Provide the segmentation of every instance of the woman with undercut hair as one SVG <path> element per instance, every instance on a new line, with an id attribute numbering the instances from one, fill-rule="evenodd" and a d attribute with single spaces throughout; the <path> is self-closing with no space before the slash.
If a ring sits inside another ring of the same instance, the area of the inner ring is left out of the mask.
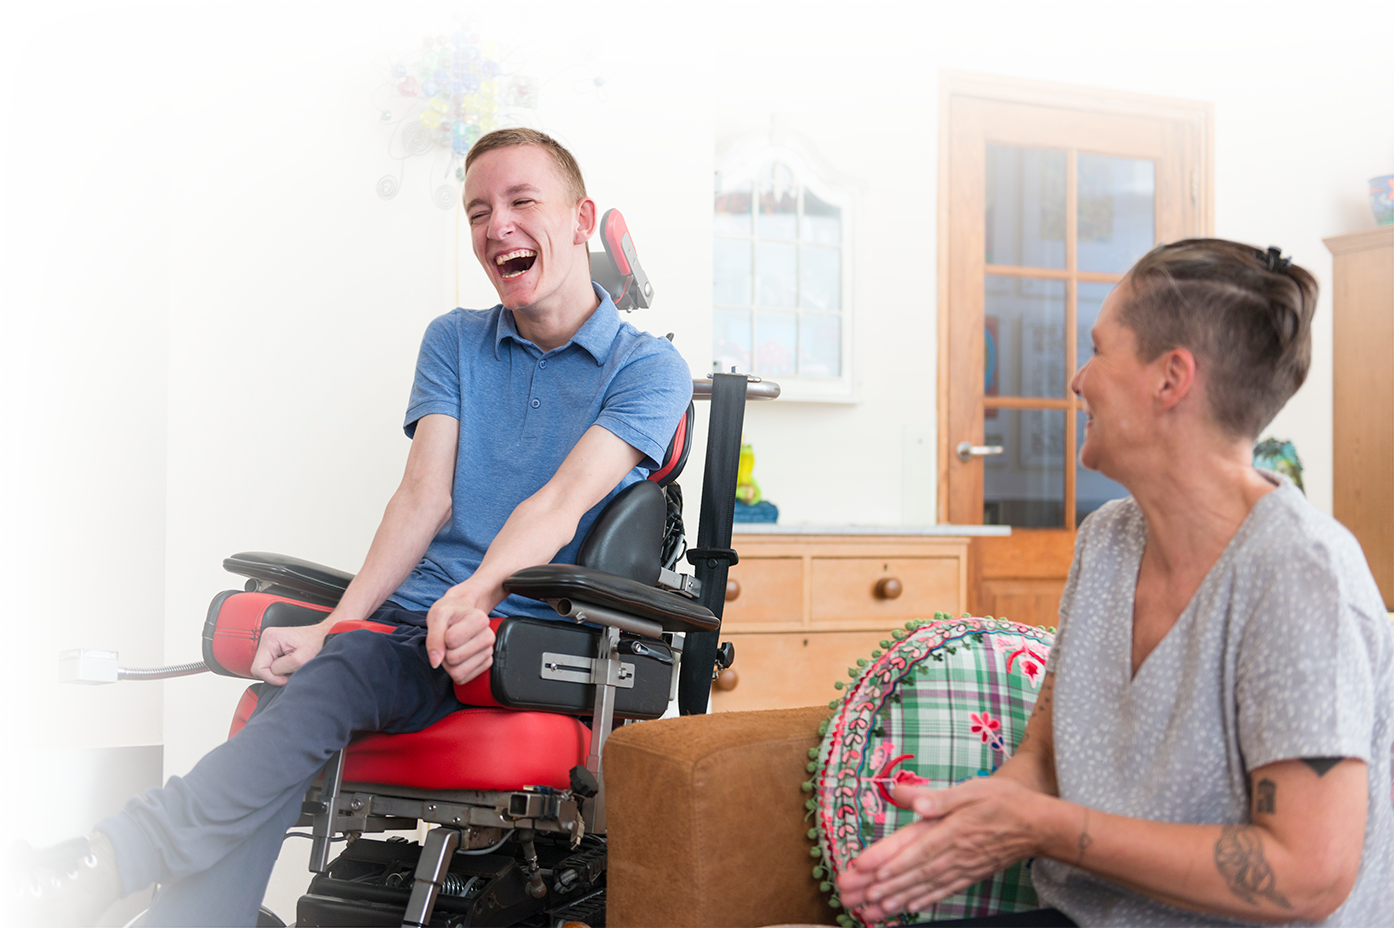
<path id="1" fill-rule="evenodd" d="M 1296 922 L 1359 926 L 1379 923 L 1394 869 L 1394 819 L 1390 773 L 1394 679 L 1390 621 L 1357 541 L 1283 477 L 1251 466 L 1254 440 L 1306 378 L 1317 287 L 1311 275 L 1279 254 L 1224 240 L 1196 239 L 1160 246 L 1140 260 L 1108 297 L 1093 328 L 1094 354 L 1071 382 L 1089 414 L 1080 462 L 1124 484 L 1132 496 L 1102 506 L 1081 525 L 1059 612 L 1059 631 L 1032 718 L 1015 756 L 993 775 L 941 791 L 899 788 L 921 819 L 866 849 L 839 884 L 841 900 L 873 921 L 920 909 L 1022 858 L 1032 858 L 1032 880 L 1047 910 L 973 921 L 980 924 L 1187 925 Z"/>

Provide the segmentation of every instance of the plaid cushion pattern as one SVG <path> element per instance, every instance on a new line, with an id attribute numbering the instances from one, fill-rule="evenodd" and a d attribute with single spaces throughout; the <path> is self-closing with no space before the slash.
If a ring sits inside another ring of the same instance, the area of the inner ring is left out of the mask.
<path id="1" fill-rule="evenodd" d="M 977 776 L 987 776 L 1004 762 L 1020 740 L 1033 707 L 1053 638 L 1050 630 L 991 618 L 941 616 L 932 621 L 909 623 L 909 634 L 889 642 L 857 671 L 843 698 L 835 702 L 812 773 L 810 810 L 814 812 L 824 886 L 834 892 L 838 874 L 865 847 L 914 820 L 914 814 L 885 801 L 879 789 L 902 770 L 928 781 L 930 788 L 944 788 Z M 906 913 L 885 923 L 866 923 L 852 910 L 838 914 L 842 925 L 907 925 L 925 921 L 980 916 L 1039 907 L 1025 863 L 1019 863 L 921 912 Z"/>

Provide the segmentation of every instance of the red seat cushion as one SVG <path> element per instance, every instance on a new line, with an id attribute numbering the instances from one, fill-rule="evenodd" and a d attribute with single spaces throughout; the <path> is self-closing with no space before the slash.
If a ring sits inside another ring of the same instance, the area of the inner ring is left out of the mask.
<path id="1" fill-rule="evenodd" d="M 590 747 L 590 730 L 576 718 L 562 715 L 495 708 L 472 708 L 459 711 L 422 731 L 408 734 L 368 733 L 360 736 L 349 746 L 345 774 L 346 781 L 399 785 L 423 789 L 484 790 L 510 790 L 531 784 L 568 788 L 570 768 L 585 763 Z M 229 737 L 239 733 L 258 703 L 255 686 L 245 690 L 232 722 Z"/>
<path id="2" fill-rule="evenodd" d="M 590 744 L 590 730 L 573 717 L 549 713 L 517 711 L 497 708 L 474 708 L 458 711 L 424 730 L 410 734 L 369 733 L 359 737 L 348 748 L 344 781 L 390 784 L 423 789 L 484 790 L 512 790 L 529 784 L 568 789 L 570 768 L 585 763 Z"/>

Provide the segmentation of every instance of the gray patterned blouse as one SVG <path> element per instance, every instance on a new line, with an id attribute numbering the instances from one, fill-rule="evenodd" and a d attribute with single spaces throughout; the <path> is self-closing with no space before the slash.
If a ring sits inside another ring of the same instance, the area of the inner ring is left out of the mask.
<path id="1" fill-rule="evenodd" d="M 1077 536 L 1075 553 L 1060 607 L 1060 631 L 1048 662 L 1056 677 L 1053 715 L 1058 784 L 1061 798 L 1114 814 L 1163 822 L 1237 824 L 1249 821 L 1248 771 L 1274 762 L 1296 758 L 1355 757 L 1369 764 L 1369 809 L 1360 871 L 1352 893 L 1325 925 L 1364 926 L 1382 923 L 1394 874 L 1394 808 L 1391 804 L 1391 710 L 1394 706 L 1391 624 L 1359 545 L 1344 527 L 1315 509 L 1287 479 L 1265 473 L 1280 485 L 1257 502 L 1174 626 L 1131 677 L 1132 603 L 1147 531 L 1142 512 L 1132 498 L 1110 502 L 1086 519 Z M 1235 923 L 1165 905 L 1058 861 L 1036 859 L 1031 870 L 1042 903 L 1060 909 L 1081 925 L 1173 926 Z"/>

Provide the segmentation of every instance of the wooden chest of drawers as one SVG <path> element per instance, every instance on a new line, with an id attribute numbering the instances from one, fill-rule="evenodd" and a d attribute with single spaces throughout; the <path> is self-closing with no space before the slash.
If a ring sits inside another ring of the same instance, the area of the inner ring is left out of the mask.
<path id="1" fill-rule="evenodd" d="M 967 609 L 968 538 L 955 536 L 879 535 L 761 535 L 740 533 L 732 540 L 741 560 L 730 571 L 721 638 L 734 644 L 736 661 L 713 688 L 712 711 L 799 707 L 825 703 L 837 696 L 833 681 L 845 678 L 847 668 L 911 618 L 931 618 L 936 611 L 961 613 Z"/>

